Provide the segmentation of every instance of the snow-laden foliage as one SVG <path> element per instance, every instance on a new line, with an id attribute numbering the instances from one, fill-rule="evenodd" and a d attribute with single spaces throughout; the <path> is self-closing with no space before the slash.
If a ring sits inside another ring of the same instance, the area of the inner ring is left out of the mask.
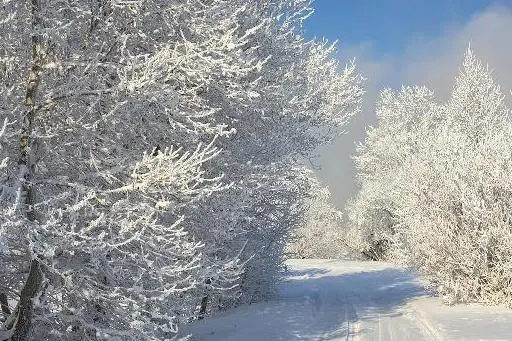
<path id="1" fill-rule="evenodd" d="M 309 186 L 307 194 L 302 198 L 300 208 L 303 212 L 302 217 L 303 221 L 298 229 L 293 231 L 293 235 L 287 246 L 287 250 L 292 258 L 355 259 L 360 259 L 362 255 L 348 247 L 346 237 L 346 231 L 341 211 L 337 210 L 333 205 L 330 191 L 327 187 L 323 187 L 311 173 L 309 179 Z"/>
<path id="2" fill-rule="evenodd" d="M 411 155 L 415 153 L 421 140 L 425 138 L 425 131 L 429 131 L 431 122 L 435 122 L 438 109 L 433 100 L 433 93 L 425 87 L 407 87 L 396 93 L 390 90 L 384 90 L 377 104 L 378 126 L 368 130 L 366 139 L 364 144 L 358 146 L 355 159 L 360 185 L 360 189 L 355 198 L 348 202 L 346 210 L 348 218 L 349 235 L 348 239 L 351 245 L 372 259 L 381 259 L 385 257 L 389 246 L 389 239 L 394 232 L 394 227 L 397 222 L 395 214 L 396 204 L 395 200 L 396 196 L 395 189 L 401 179 L 397 177 L 397 172 Z"/>
<path id="3" fill-rule="evenodd" d="M 430 135 L 430 142 L 402 169 L 404 179 L 399 187 L 400 199 L 398 214 L 402 218 L 397 233 L 399 254 L 430 277 L 441 293 L 451 302 L 479 301 L 483 303 L 512 305 L 512 265 L 511 261 L 512 243 L 511 212 L 512 198 L 511 193 L 512 153 L 509 148 L 512 125 L 509 110 L 503 102 L 504 98 L 499 88 L 492 79 L 489 70 L 468 51 L 451 98 L 443 109 L 443 120 Z"/>
<path id="4" fill-rule="evenodd" d="M 250 100 L 240 104 L 228 102 L 230 126 L 237 128 L 233 138 L 220 139 L 219 143 L 224 150 L 215 166 L 232 186 L 220 195 L 210 197 L 190 221 L 193 234 L 207 245 L 206 252 L 213 262 L 221 261 L 230 254 L 239 254 L 246 267 L 240 281 L 240 292 L 228 292 L 206 288 L 213 303 L 208 309 L 223 308 L 237 302 L 252 302 L 273 294 L 275 283 L 283 267 L 283 255 L 284 239 L 301 222 L 296 202 L 307 192 L 305 170 L 298 168 L 296 159 L 302 155 L 306 155 L 320 143 L 329 141 L 333 136 L 332 132 L 340 130 L 350 116 L 356 112 L 362 93 L 360 85 L 361 79 L 351 64 L 342 69 L 332 57 L 334 46 L 325 42 L 305 41 L 302 35 L 302 22 L 311 12 L 308 1 L 272 1 L 264 5 L 264 9 L 280 20 L 261 22 L 261 15 L 247 15 L 246 21 L 252 25 L 258 25 L 264 28 L 253 33 L 254 46 L 258 46 L 257 54 L 267 60 L 258 76 L 258 87 Z M 253 3 L 258 9 L 261 4 Z"/>
<path id="5" fill-rule="evenodd" d="M 415 113 L 417 122 L 410 140 L 403 140 L 400 135 L 388 137 L 391 143 L 367 144 L 366 149 L 408 150 L 406 154 L 400 154 L 401 162 L 392 166 L 393 177 L 383 177 L 387 195 L 378 197 L 389 206 L 393 219 L 391 228 L 381 234 L 391 247 L 388 254 L 391 258 L 417 268 L 449 302 L 477 302 L 512 305 L 512 224 L 512 181 L 512 153 L 510 146 L 512 123 L 509 110 L 504 103 L 504 96 L 494 81 L 488 68 L 468 51 L 450 99 L 443 105 L 434 104 L 433 99 L 429 99 L 426 106 L 411 95 L 408 110 Z M 368 182 L 363 177 L 362 186 L 375 186 L 379 181 L 375 178 Z M 377 224 L 367 228 L 370 234 L 374 231 L 380 232 L 382 227 Z M 359 209 L 371 214 L 376 205 L 368 205 Z M 391 158 L 380 159 L 380 165 L 387 165 Z M 395 125 L 399 128 L 403 120 L 395 120 Z M 381 130 L 380 124 L 374 131 Z"/>
<path id="6" fill-rule="evenodd" d="M 311 12 L 309 0 L 228 1 L 221 0 L 71 1 L 52 0 L 6 1 L 0 12 L 0 117 L 6 119 L 1 137 L 0 276 L 0 340 L 161 340 L 173 338 L 178 324 L 242 301 L 252 301 L 269 294 L 280 274 L 286 237 L 299 221 L 298 199 L 304 192 L 304 171 L 295 167 L 296 158 L 333 137 L 324 131 L 340 128 L 358 108 L 362 92 L 361 79 L 351 64 L 341 71 L 332 57 L 334 47 L 324 42 L 307 42 L 302 35 L 302 22 Z"/>

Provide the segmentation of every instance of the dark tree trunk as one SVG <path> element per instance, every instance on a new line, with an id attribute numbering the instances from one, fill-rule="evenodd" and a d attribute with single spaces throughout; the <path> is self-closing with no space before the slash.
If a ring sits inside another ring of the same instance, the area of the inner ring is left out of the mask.
<path id="1" fill-rule="evenodd" d="M 31 65 L 26 89 L 25 102 L 26 110 L 23 117 L 20 132 L 20 138 L 19 142 L 20 154 L 18 163 L 21 171 L 22 177 L 20 180 L 23 193 L 24 193 L 24 208 L 25 216 L 28 221 L 32 222 L 36 220 L 36 214 L 34 209 L 35 199 L 35 195 L 33 185 L 34 170 L 33 159 L 30 152 L 31 138 L 33 131 L 37 108 L 36 103 L 37 94 L 43 62 L 42 38 L 40 33 L 36 33 L 42 28 L 41 11 L 41 0 L 30 0 L 31 4 L 31 24 L 32 28 L 31 49 Z M 33 259 L 30 266 L 30 270 L 21 292 L 20 299 L 17 306 L 16 311 L 17 316 L 14 322 L 14 331 L 11 341 L 24 341 L 31 327 L 32 318 L 34 307 L 33 300 L 40 292 L 43 281 L 43 274 L 38 259 Z"/>
<path id="2" fill-rule="evenodd" d="M 4 293 L 0 293 L 0 308 L 3 314 L 7 316 L 11 314 L 11 312 L 9 308 L 8 303 L 7 295 Z"/>
<path id="3" fill-rule="evenodd" d="M 24 341 L 30 329 L 33 310 L 33 304 L 32 299 L 39 293 L 43 279 L 43 275 L 41 271 L 39 263 L 37 260 L 33 260 L 31 264 L 29 275 L 22 290 L 20 300 L 18 304 L 18 311 L 14 333 L 10 341 Z"/>
<path id="4" fill-rule="evenodd" d="M 201 302 L 198 319 L 201 320 L 203 319 L 205 314 L 206 314 L 207 305 L 208 301 L 208 296 L 204 296 L 201 301 Z"/>

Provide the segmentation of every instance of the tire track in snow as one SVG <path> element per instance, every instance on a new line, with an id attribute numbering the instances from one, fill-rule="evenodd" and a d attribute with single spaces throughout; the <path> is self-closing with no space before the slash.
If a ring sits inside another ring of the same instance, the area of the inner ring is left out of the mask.
<path id="1" fill-rule="evenodd" d="M 419 310 L 414 308 L 413 304 L 409 304 L 410 311 L 408 317 L 414 320 L 422 329 L 425 334 L 429 336 L 431 341 L 446 341 L 447 339 L 441 332 L 438 328 L 434 327 L 427 317 Z"/>

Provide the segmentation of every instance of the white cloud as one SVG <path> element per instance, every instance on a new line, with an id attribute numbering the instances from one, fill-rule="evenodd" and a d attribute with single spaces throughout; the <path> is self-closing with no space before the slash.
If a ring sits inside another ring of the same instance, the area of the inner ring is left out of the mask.
<path id="1" fill-rule="evenodd" d="M 512 9 L 501 6 L 489 7 L 485 12 L 475 16 L 465 25 L 448 29 L 442 37 L 425 41 L 412 42 L 401 59 L 403 67 L 400 71 L 406 84 L 416 84 L 420 83 L 429 86 L 438 92 L 440 96 L 445 97 L 450 94 L 453 84 L 453 78 L 457 74 L 462 57 L 469 44 L 479 58 L 487 62 L 493 71 L 496 79 L 501 85 L 504 91 L 509 95 L 512 88 L 512 46 L 510 42 L 510 34 L 512 30 Z"/>

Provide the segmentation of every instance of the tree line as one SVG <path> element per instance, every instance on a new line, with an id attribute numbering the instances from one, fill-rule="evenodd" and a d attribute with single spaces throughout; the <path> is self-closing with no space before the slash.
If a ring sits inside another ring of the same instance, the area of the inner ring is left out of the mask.
<path id="1" fill-rule="evenodd" d="M 326 42 L 304 38 L 303 21 L 312 13 L 309 0 L 226 1 L 222 0 L 43 0 L 5 1 L 0 5 L 0 104 L 1 129 L 0 258 L 0 340 L 170 340 L 176 336 L 179 325 L 246 302 L 253 302 L 271 295 L 283 269 L 285 242 L 295 227 L 302 225 L 305 215 L 301 199 L 306 196 L 313 180 L 310 174 L 299 161 L 319 144 L 328 142 L 358 109 L 363 92 L 362 80 L 353 63 L 341 68 L 334 57 L 335 46 Z"/>
<path id="2" fill-rule="evenodd" d="M 348 239 L 352 246 L 373 259 L 389 259 L 415 268 L 448 303 L 465 302 L 512 305 L 512 205 L 512 150 L 510 146 L 512 120 L 505 96 L 493 79 L 491 70 L 468 48 L 450 98 L 444 104 L 437 101 L 433 92 L 425 87 L 403 87 L 400 91 L 384 90 L 377 104 L 378 124 L 369 130 L 365 142 L 359 146 L 355 159 L 358 171 L 360 190 L 347 206 Z"/>

